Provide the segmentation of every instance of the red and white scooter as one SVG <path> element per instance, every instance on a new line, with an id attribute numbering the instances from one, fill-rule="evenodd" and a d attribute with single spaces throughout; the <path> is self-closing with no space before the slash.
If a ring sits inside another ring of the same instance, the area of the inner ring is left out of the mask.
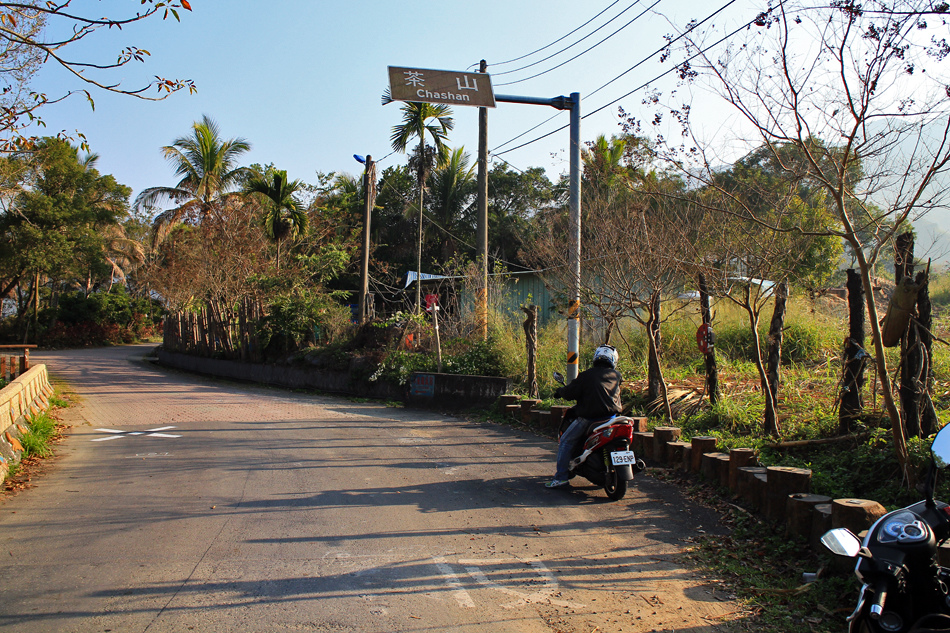
<path id="1" fill-rule="evenodd" d="M 633 425 L 629 417 L 615 415 L 606 419 L 592 421 L 586 432 L 586 440 L 572 457 L 569 468 L 570 478 L 579 475 L 598 486 L 602 486 L 610 500 L 621 500 L 626 493 L 628 481 L 633 480 L 635 474 L 645 469 L 645 465 L 642 459 L 638 459 L 630 448 L 633 440 Z M 558 433 L 559 439 L 576 417 L 573 407 L 566 412 Z M 555 372 L 554 377 L 556 381 L 563 385 L 565 380 L 560 373 Z"/>

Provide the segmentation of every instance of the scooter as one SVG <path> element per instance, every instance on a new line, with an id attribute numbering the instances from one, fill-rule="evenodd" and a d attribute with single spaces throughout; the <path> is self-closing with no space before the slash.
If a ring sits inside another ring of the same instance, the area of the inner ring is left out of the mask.
<path id="1" fill-rule="evenodd" d="M 950 568 L 940 566 L 937 561 L 937 546 L 950 536 L 950 505 L 933 499 L 937 472 L 950 464 L 950 424 L 935 435 L 931 448 L 931 463 L 923 484 L 924 500 L 884 515 L 873 524 L 862 541 L 846 528 L 829 530 L 821 539 L 822 543 L 835 554 L 856 558 L 855 574 L 862 583 L 855 611 L 848 617 L 849 633 L 911 633 L 915 631 L 950 631 Z"/>
<path id="2" fill-rule="evenodd" d="M 633 437 L 633 425 L 629 417 L 615 415 L 606 419 L 592 421 L 586 432 L 586 440 L 572 457 L 569 467 L 569 478 L 580 475 L 596 485 L 603 487 L 610 500 L 620 500 L 625 496 L 628 482 L 633 480 L 635 474 L 641 472 L 646 468 L 642 459 L 638 459 L 630 448 Z M 576 418 L 573 407 L 565 413 L 559 429 L 559 439 Z M 555 371 L 554 379 L 562 385 L 566 384 L 563 375 Z"/>

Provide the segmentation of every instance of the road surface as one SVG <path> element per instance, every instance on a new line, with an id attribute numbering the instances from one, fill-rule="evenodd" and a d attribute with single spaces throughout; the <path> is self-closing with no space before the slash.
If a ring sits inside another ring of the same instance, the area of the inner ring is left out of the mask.
<path id="1" fill-rule="evenodd" d="M 525 432 L 436 413 L 227 382 L 162 369 L 144 361 L 149 345 L 34 354 L 33 361 L 46 363 L 54 382 L 77 394 L 79 402 L 61 413 L 71 428 L 54 461 L 34 487 L 0 501 L 0 630 L 35 632 L 197 632 L 253 631 L 561 633 L 636 631 L 713 632 L 739 608 L 696 571 L 685 569 L 680 555 L 700 531 L 717 531 L 716 516 L 685 501 L 674 486 L 640 475 L 621 502 L 609 502 L 603 491 L 578 480 L 570 491 L 545 489 L 542 484 L 552 473 L 555 442 Z"/>

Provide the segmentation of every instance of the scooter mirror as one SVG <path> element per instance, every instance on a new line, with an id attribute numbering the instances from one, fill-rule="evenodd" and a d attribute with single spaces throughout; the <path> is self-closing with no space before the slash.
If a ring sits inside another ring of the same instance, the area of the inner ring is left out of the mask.
<path id="1" fill-rule="evenodd" d="M 564 377 L 561 373 L 557 372 L 553 372 L 553 377 L 555 381 L 562 385 L 565 385 L 565 381 Z"/>
<path id="2" fill-rule="evenodd" d="M 857 556 L 861 548 L 861 543 L 857 536 L 844 527 L 827 531 L 820 539 L 825 546 L 834 553 L 842 556 L 853 557 Z"/>
<path id="3" fill-rule="evenodd" d="M 936 435 L 931 446 L 931 451 L 937 468 L 946 468 L 950 463 L 950 432 L 947 425 L 942 428 Z"/>

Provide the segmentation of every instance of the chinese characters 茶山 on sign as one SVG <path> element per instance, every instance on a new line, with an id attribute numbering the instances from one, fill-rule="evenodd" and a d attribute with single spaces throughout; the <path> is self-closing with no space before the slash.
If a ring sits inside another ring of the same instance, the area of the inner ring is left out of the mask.
<path id="1" fill-rule="evenodd" d="M 393 100 L 487 107 L 496 107 L 490 76 L 484 73 L 393 67 L 389 66 L 390 91 Z"/>

